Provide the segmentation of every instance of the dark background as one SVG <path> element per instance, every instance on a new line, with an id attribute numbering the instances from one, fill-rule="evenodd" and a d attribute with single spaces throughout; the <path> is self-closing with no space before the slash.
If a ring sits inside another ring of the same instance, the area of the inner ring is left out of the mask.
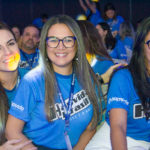
<path id="1" fill-rule="evenodd" d="M 0 20 L 2 20 L 11 26 L 16 25 L 17 25 L 21 28 L 28 24 L 31 24 L 34 19 L 41 16 L 41 14 L 46 13 L 51 17 L 52 16 L 58 14 L 67 14 L 73 17 L 74 19 L 80 13 L 84 13 L 84 12 L 80 6 L 78 0 L 0 0 Z M 140 19 L 144 18 L 145 17 L 150 16 L 150 0 L 100 0 L 101 7 L 101 11 L 103 11 L 103 9 L 104 5 L 108 2 L 112 2 L 116 8 L 119 15 L 123 16 L 124 19 L 132 21 L 133 25 L 136 26 L 136 22 Z"/>

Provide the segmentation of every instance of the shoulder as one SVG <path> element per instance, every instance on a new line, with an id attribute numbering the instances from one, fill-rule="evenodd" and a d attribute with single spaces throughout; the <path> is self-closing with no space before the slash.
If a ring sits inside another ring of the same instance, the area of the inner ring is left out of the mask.
<path id="1" fill-rule="evenodd" d="M 118 15 L 116 18 L 118 19 L 116 20 L 120 20 L 118 21 L 122 22 L 124 21 L 123 17 Z"/>
<path id="2" fill-rule="evenodd" d="M 127 80 L 131 80 L 132 78 L 130 71 L 128 69 L 124 68 L 124 69 L 117 70 L 113 75 L 112 78 L 112 80 L 115 80 L 117 82 L 126 82 Z"/>
<path id="3" fill-rule="evenodd" d="M 42 67 L 41 66 L 37 66 L 37 67 L 33 69 L 26 74 L 25 75 L 23 79 L 29 82 L 34 82 L 40 80 L 44 77 L 44 72 Z"/>
<path id="4" fill-rule="evenodd" d="M 121 40 L 117 40 L 116 46 L 114 47 L 124 47 L 124 45 L 122 41 Z"/>

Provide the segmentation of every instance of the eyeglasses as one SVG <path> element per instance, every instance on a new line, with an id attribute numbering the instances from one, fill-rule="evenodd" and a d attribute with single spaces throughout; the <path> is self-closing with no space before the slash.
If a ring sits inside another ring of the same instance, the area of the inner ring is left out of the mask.
<path id="1" fill-rule="evenodd" d="M 147 45 L 150 50 L 150 40 L 146 41 L 145 44 L 147 44 Z"/>
<path id="2" fill-rule="evenodd" d="M 54 36 L 51 36 L 46 38 L 47 45 L 51 48 L 57 48 L 60 43 L 61 40 L 63 44 L 63 45 L 65 48 L 69 48 L 74 47 L 75 43 L 76 37 L 72 36 L 67 36 L 62 39 L 60 39 Z"/>

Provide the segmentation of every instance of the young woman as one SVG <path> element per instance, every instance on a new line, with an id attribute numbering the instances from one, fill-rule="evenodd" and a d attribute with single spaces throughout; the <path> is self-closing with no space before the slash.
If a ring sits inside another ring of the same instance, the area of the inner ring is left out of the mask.
<path id="1" fill-rule="evenodd" d="M 43 64 L 36 69 L 31 71 L 24 79 L 19 86 L 17 94 L 11 106 L 10 113 L 7 124 L 6 134 L 8 139 L 16 138 L 20 138 L 24 140 L 31 139 L 35 145 L 47 147 L 49 149 L 66 149 L 83 150 L 95 132 L 96 127 L 102 112 L 101 107 L 99 87 L 99 83 L 86 58 L 83 41 L 79 26 L 77 24 L 73 19 L 68 16 L 63 15 L 59 15 L 53 17 L 45 23 L 42 30 L 40 43 L 40 47 Z"/>
<path id="2" fill-rule="evenodd" d="M 25 72 L 17 69 L 20 58 L 19 50 L 14 36 L 12 32 L 9 28 L 9 27 L 2 23 L 0 23 L 0 145 L 0 150 L 19 150 L 25 145 L 29 143 L 31 143 L 31 141 L 29 141 L 25 143 L 21 143 L 21 139 L 11 140 L 6 142 L 5 136 L 4 135 L 6 122 L 8 115 L 8 113 L 7 112 L 13 98 L 16 93 L 16 89 L 18 85 L 20 80 L 24 74 Z"/>
<path id="3" fill-rule="evenodd" d="M 113 36 L 110 29 L 109 25 L 105 22 L 102 22 L 98 24 L 97 25 L 96 27 L 99 32 L 99 33 L 101 36 L 105 45 L 106 45 L 107 50 L 109 54 L 112 58 L 115 64 L 116 63 L 125 61 L 124 62 L 128 61 L 127 60 L 127 57 L 126 50 L 124 46 L 124 45 L 121 40 L 119 40 L 117 41 Z M 122 59 L 123 61 L 121 61 Z"/>
<path id="4" fill-rule="evenodd" d="M 85 45 L 86 55 L 89 62 L 94 70 L 94 72 L 100 74 L 100 75 L 106 72 L 109 67 L 113 65 L 112 59 L 111 58 L 107 52 L 107 49 L 106 49 L 104 44 L 101 38 L 101 37 L 93 24 L 88 21 L 78 21 L 78 23 L 82 33 Z"/>
<path id="5" fill-rule="evenodd" d="M 118 40 L 118 36 L 120 25 L 120 24 L 124 22 L 124 20 L 121 16 L 117 15 L 117 12 L 113 4 L 111 3 L 107 3 L 104 7 L 104 21 L 106 21 L 108 25 L 109 25 L 112 33 L 114 37 L 116 37 Z"/>
<path id="6" fill-rule="evenodd" d="M 109 80 L 111 75 L 114 70 L 120 66 L 124 65 L 122 64 L 118 64 L 114 65 L 111 58 L 107 52 L 107 49 L 106 49 L 101 37 L 98 32 L 94 25 L 88 21 L 78 21 L 78 23 L 82 33 L 85 45 L 86 55 L 87 59 L 96 75 L 97 75 L 99 79 L 102 84 L 102 91 L 104 96 L 105 96 L 103 100 L 103 110 L 107 109 L 106 108 L 106 103 L 108 84 Z M 105 115 L 103 115 L 103 118 L 105 118 Z"/>
<path id="7" fill-rule="evenodd" d="M 135 36 L 134 28 L 133 28 L 132 24 L 128 21 L 124 21 L 120 26 L 119 34 L 121 42 L 122 42 L 126 50 L 127 56 L 127 62 L 131 62 L 130 61 L 132 54 L 133 47 Z"/>
<path id="8" fill-rule="evenodd" d="M 113 149 L 114 150 L 149 150 L 150 148 L 150 89 L 150 17 L 142 22 L 137 31 L 135 42 L 133 50 L 133 54 L 130 63 L 127 68 L 122 69 L 116 72 L 113 76 L 111 80 L 109 89 L 108 94 L 107 102 L 106 123 L 102 127 L 95 135 L 91 142 L 87 147 L 86 150 L 94 150 L 98 149 L 109 150 Z"/>
<path id="9" fill-rule="evenodd" d="M 98 0 L 94 0 L 90 1 L 89 0 L 85 0 L 86 4 L 84 4 L 83 0 L 79 0 L 80 5 L 85 12 L 85 14 L 87 18 L 87 20 L 89 20 L 92 24 L 96 26 L 98 22 L 99 21 L 103 21 L 102 16 L 101 18 L 100 8 Z"/>

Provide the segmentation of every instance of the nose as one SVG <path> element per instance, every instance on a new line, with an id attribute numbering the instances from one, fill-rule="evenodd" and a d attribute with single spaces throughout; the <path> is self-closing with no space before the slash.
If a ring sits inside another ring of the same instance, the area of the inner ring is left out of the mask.
<path id="1" fill-rule="evenodd" d="M 4 51 L 6 55 L 12 54 L 11 53 L 11 51 L 7 46 L 3 46 Z"/>
<path id="2" fill-rule="evenodd" d="M 60 40 L 60 41 L 57 48 L 60 49 L 64 49 L 65 47 L 62 40 Z"/>
<path id="3" fill-rule="evenodd" d="M 30 39 L 32 40 L 33 38 L 34 37 L 30 35 L 29 38 Z"/>

